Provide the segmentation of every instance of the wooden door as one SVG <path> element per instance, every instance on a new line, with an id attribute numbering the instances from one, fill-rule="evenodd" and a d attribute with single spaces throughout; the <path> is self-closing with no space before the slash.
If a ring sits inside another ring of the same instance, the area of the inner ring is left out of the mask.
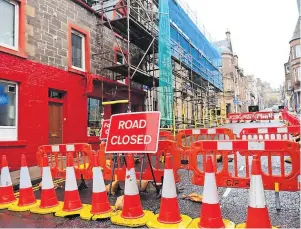
<path id="1" fill-rule="evenodd" d="M 49 103 L 48 109 L 49 111 L 49 132 L 48 134 L 49 144 L 61 144 L 62 142 L 62 104 L 58 103 Z"/>

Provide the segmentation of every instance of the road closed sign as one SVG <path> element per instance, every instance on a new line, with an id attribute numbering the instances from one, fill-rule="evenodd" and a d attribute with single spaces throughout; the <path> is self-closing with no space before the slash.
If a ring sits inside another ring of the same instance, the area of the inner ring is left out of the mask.
<path id="1" fill-rule="evenodd" d="M 106 149 L 106 153 L 153 153 L 157 152 L 158 146 L 159 135 L 160 117 L 160 112 L 154 112 L 145 112 L 127 113 L 112 115 L 110 121 L 110 125 L 109 132 L 107 140 Z"/>
<path id="2" fill-rule="evenodd" d="M 103 120 L 101 129 L 100 134 L 100 139 L 107 139 L 108 134 L 110 126 L 110 121 L 108 118 L 107 120 Z"/>

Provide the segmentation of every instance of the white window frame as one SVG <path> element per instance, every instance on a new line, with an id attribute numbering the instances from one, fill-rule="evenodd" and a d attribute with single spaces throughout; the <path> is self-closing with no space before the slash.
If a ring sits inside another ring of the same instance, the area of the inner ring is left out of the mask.
<path id="1" fill-rule="evenodd" d="M 116 63 L 117 65 L 121 65 L 125 64 L 125 62 L 124 53 L 123 53 L 120 51 L 116 51 Z M 122 56 L 122 63 L 118 62 L 118 54 Z M 123 84 L 125 84 L 125 79 L 121 80 L 117 80 L 117 82 L 119 82 Z"/>
<path id="2" fill-rule="evenodd" d="M 83 71 L 85 72 L 86 71 L 85 60 L 86 62 L 85 57 L 85 41 L 86 37 L 85 35 L 81 33 L 76 30 L 72 29 L 71 33 L 71 37 L 73 33 L 74 34 L 82 38 L 82 68 L 76 67 L 78 66 L 73 66 L 72 63 L 72 58 L 74 57 L 71 57 L 71 62 L 72 68 L 76 70 Z M 71 50 L 72 48 L 72 38 L 71 40 Z M 71 53 L 72 55 L 72 52 Z"/>
<path id="3" fill-rule="evenodd" d="M 15 6 L 15 16 L 14 21 L 15 19 L 14 26 L 15 24 L 14 32 L 15 30 L 14 39 L 14 46 L 10 46 L 10 45 L 4 43 L 0 43 L 0 46 L 10 49 L 18 51 L 19 47 L 19 15 L 19 6 L 18 2 L 17 2 L 13 0 L 1 0 L 9 3 Z"/>
<path id="4" fill-rule="evenodd" d="M 18 104 L 19 96 L 18 92 L 19 86 L 18 88 L 18 83 L 12 81 L 0 80 L 0 82 L 3 82 L 7 84 L 11 84 L 15 85 L 16 89 L 16 95 L 15 112 L 15 126 L 0 126 L 0 142 L 3 141 L 17 141 L 18 139 Z M 13 134 L 13 135 L 8 136 L 8 134 L 10 130 L 15 130 Z"/>

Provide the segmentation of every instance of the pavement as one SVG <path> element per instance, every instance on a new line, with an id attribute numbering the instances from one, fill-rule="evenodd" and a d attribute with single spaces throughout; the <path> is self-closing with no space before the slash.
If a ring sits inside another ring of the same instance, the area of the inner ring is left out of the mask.
<path id="1" fill-rule="evenodd" d="M 68 228 L 72 227 L 81 228 L 122 228 L 111 224 L 110 220 L 90 221 L 81 220 L 78 216 L 65 218 L 54 217 L 52 214 L 46 215 L 38 215 L 27 212 L 22 213 L 12 212 L 5 210 L 0 210 L 0 228 L 31 228 L 35 227 L 52 228 Z M 276 210 L 275 197 L 274 191 L 265 191 L 266 201 L 269 211 L 270 218 L 273 225 L 283 228 L 300 228 L 300 192 L 280 192 L 281 208 L 280 212 Z M 248 189 L 224 188 L 218 188 L 219 196 L 223 217 L 229 219 L 235 223 L 241 223 L 245 221 L 248 203 Z M 184 194 L 189 194 L 193 192 L 202 194 L 203 187 L 190 184 L 192 173 L 185 170 L 179 170 L 181 181 L 177 184 L 179 200 L 179 204 L 181 213 L 188 215 L 193 218 L 199 217 L 202 204 L 184 200 L 180 197 Z M 141 199 L 144 210 L 152 210 L 154 213 L 158 213 L 160 206 L 160 199 L 157 198 L 155 190 L 150 186 L 147 192 L 141 192 Z M 266 121 L 261 123 L 234 123 L 225 125 L 225 127 L 232 128 L 237 135 L 242 128 L 265 126 L 283 126 L 279 121 L 273 121 L 270 123 Z M 92 181 L 87 181 L 88 188 L 79 191 L 83 203 L 91 203 L 92 185 Z M 122 189 L 114 195 L 109 197 L 110 203 L 114 205 L 118 196 L 123 195 Z M 240 157 L 238 166 L 240 175 L 244 173 L 245 161 Z M 64 188 L 58 188 L 56 191 L 59 201 L 63 201 L 64 193 Z M 280 166 L 280 160 L 273 160 L 273 170 L 279 170 Z M 267 162 L 263 159 L 262 164 L 263 171 L 267 171 Z M 40 199 L 40 191 L 35 189 L 36 198 Z M 291 168 L 289 164 L 286 164 L 285 168 L 286 174 Z M 198 167 L 202 167 L 202 162 L 200 159 Z M 233 166 L 230 161 L 229 163 L 230 170 Z"/>

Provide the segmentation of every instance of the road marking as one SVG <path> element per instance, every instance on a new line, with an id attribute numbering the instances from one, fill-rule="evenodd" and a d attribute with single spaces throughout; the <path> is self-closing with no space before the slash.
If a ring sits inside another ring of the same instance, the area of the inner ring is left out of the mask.
<path id="1" fill-rule="evenodd" d="M 224 194 L 223 195 L 224 198 L 228 196 L 231 190 L 231 188 L 227 188 Z"/>

